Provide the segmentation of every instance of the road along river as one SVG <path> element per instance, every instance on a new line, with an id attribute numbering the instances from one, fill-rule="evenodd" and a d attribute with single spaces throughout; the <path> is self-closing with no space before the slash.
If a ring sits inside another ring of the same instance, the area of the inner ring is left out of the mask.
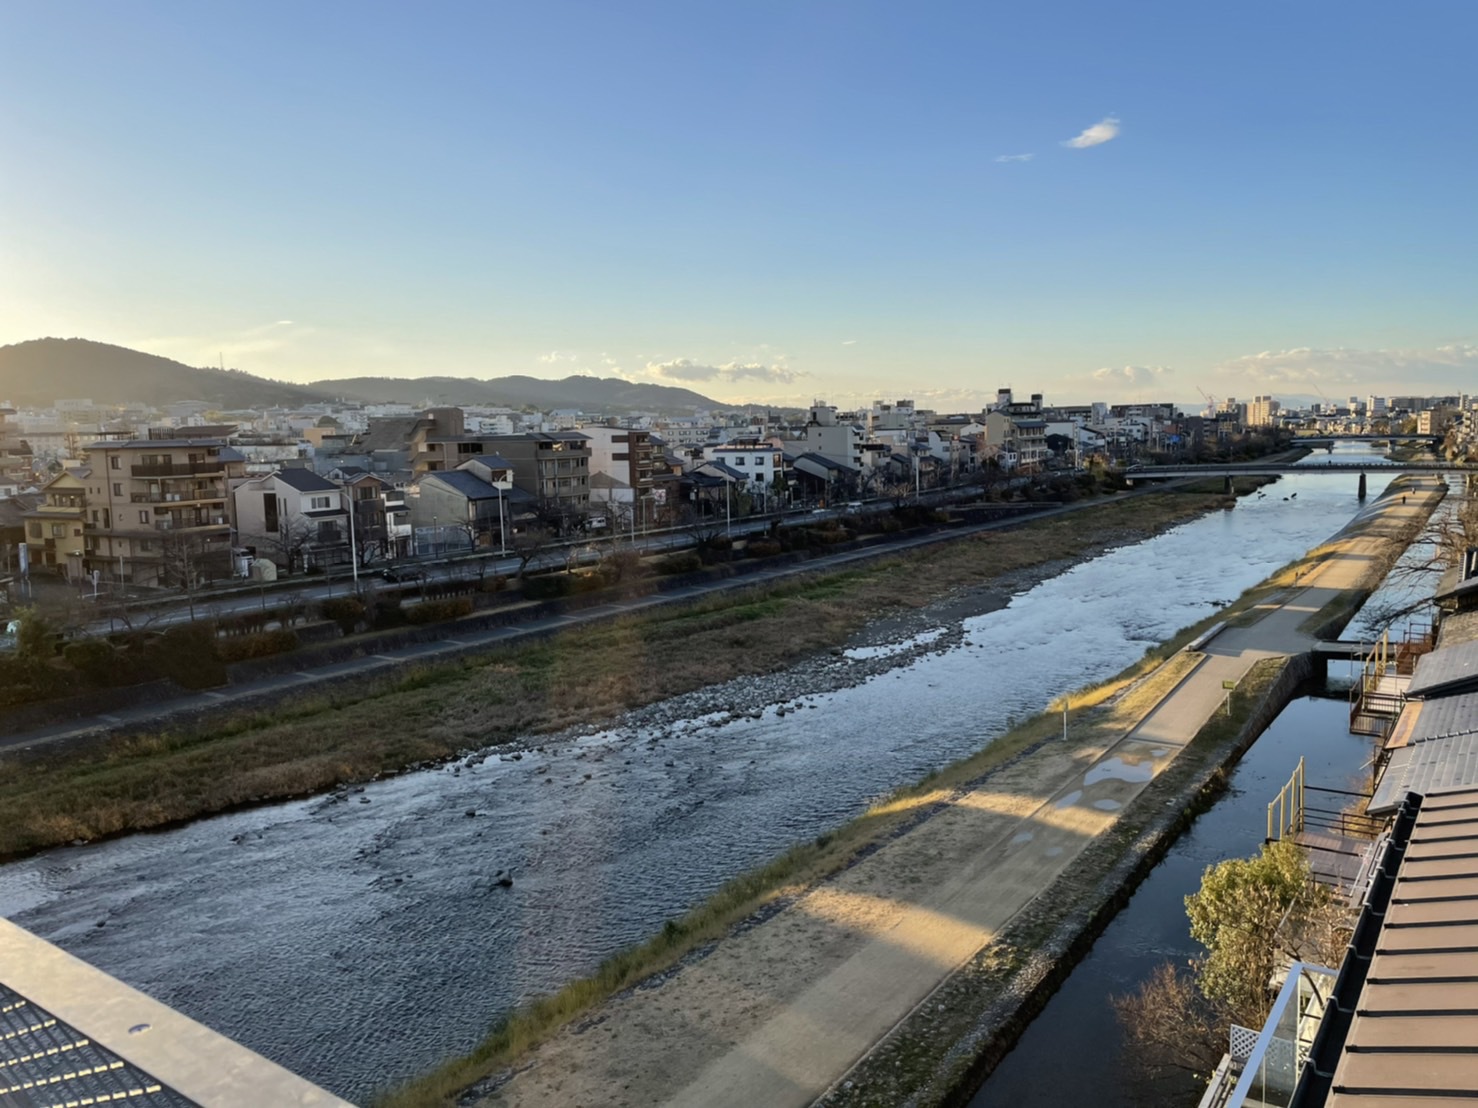
<path id="1" fill-rule="evenodd" d="M 1291 476 L 1223 511 L 1086 561 L 980 615 L 923 613 L 902 642 L 867 642 L 775 677 L 731 682 L 633 713 L 611 730 L 551 740 L 525 753 L 489 755 L 371 785 L 360 791 L 255 809 L 160 833 L 59 850 L 0 868 L 0 913 L 347 1098 L 359 1099 L 474 1045 L 493 1021 L 519 1002 L 591 971 L 606 955 L 646 937 L 735 875 L 861 812 L 871 800 L 973 751 L 1057 695 L 1110 676 L 1180 628 L 1205 616 L 1348 523 L 1359 509 L 1351 474 Z"/>

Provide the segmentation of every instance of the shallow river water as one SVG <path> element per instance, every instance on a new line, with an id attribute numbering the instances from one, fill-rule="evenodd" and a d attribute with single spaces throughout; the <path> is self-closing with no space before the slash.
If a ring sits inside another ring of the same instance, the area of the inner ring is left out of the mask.
<path id="1" fill-rule="evenodd" d="M 717 716 L 649 727 L 636 722 L 521 753 L 408 774 L 349 795 L 267 806 L 166 831 L 51 852 L 0 868 L 0 914 L 346 1097 L 357 1100 L 468 1048 L 511 1006 L 592 970 L 605 956 L 648 936 L 731 877 L 862 811 L 873 798 L 969 753 L 1055 696 L 1109 676 L 1185 625 L 1197 621 L 1349 522 L 1359 509 L 1354 474 L 1285 477 L 1241 503 L 1132 546 L 1110 551 L 1016 596 L 1002 609 L 930 630 L 885 673 L 866 654 L 830 659 L 830 667 L 871 666 L 870 675 L 851 687 L 809 696 L 784 677 L 735 684 L 750 705 L 771 701 L 758 718 Z M 683 704 L 721 704 L 730 694 L 721 686 Z M 505 869 L 514 875 L 511 889 L 495 882 Z"/>

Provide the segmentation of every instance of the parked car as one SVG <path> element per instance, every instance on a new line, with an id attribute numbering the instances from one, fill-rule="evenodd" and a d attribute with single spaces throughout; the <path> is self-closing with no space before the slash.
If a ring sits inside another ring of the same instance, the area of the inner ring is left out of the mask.
<path id="1" fill-rule="evenodd" d="M 381 570 L 381 577 L 388 582 L 396 583 L 424 581 L 427 576 L 426 571 L 419 566 L 411 565 L 392 565 Z"/>

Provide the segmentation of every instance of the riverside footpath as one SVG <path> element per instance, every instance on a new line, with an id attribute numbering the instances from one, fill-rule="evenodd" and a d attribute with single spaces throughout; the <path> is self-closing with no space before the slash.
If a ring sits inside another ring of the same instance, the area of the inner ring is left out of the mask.
<path id="1" fill-rule="evenodd" d="M 1118 695 L 1126 710 L 1063 740 L 1038 742 L 1000 767 L 953 791 L 906 830 L 834 876 L 784 899 L 674 969 L 609 1000 L 473 1090 L 461 1102 L 488 1106 L 621 1105 L 728 1106 L 866 1102 L 866 1059 L 895 1032 L 934 1012 L 944 984 L 982 956 L 1023 915 L 1071 891 L 1053 887 L 1090 847 L 1110 835 L 1225 704 L 1227 683 L 1241 684 L 1260 661 L 1300 655 L 1312 647 L 1321 613 L 1333 611 L 1352 590 L 1372 587 L 1398 551 L 1392 548 L 1429 514 L 1442 492 L 1440 481 L 1425 478 L 1373 503 L 1307 560 L 1282 588 L 1263 596 L 1199 649 L 1182 651 Z M 879 1103 L 910 1100 L 915 1090 L 894 1086 Z"/>

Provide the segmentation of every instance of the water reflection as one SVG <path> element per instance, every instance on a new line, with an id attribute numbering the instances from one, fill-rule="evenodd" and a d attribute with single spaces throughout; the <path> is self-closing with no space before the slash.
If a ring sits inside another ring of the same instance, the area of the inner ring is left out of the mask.
<path id="1" fill-rule="evenodd" d="M 964 755 L 1054 697 L 1117 672 L 1154 644 L 1209 613 L 1346 524 L 1357 507 L 1353 474 L 1292 476 L 1273 488 L 1297 497 L 1297 510 L 1269 494 L 1087 562 L 1013 599 L 1008 607 L 965 620 L 955 645 L 841 691 L 798 698 L 782 678 L 774 698 L 798 709 L 728 722 L 709 716 L 658 728 L 627 726 L 521 755 L 375 783 L 342 803 L 323 798 L 219 817 L 170 832 L 57 851 L 0 869 L 0 913 L 352 1100 L 420 1071 L 445 1055 L 469 1049 L 509 1007 L 592 970 L 608 954 L 646 937 L 734 875 L 858 813 L 875 797 Z M 511 889 L 497 884 L 500 870 L 515 875 Z"/>

